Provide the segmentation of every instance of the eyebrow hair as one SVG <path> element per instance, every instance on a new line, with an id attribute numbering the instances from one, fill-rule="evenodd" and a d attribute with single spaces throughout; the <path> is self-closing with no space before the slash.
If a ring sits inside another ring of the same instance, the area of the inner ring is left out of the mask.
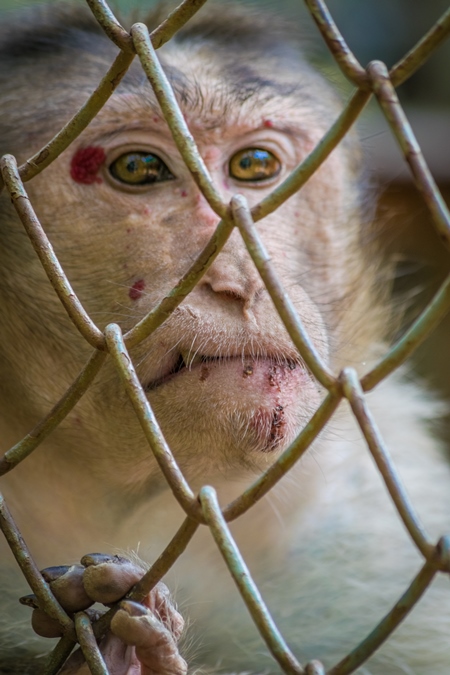
<path id="1" fill-rule="evenodd" d="M 260 74 L 244 64 L 222 66 L 220 74 L 224 87 L 209 89 L 204 87 L 195 74 L 187 74 L 178 67 L 162 61 L 163 68 L 184 111 L 204 116 L 203 127 L 206 132 L 229 125 L 245 127 L 235 114 L 236 109 L 240 109 L 243 103 L 249 104 L 249 111 L 255 110 L 276 98 L 284 99 L 295 95 L 302 104 L 311 100 L 312 97 L 305 82 L 280 82 Z M 105 131 L 100 137 L 106 140 L 129 131 L 154 131 L 154 125 L 145 123 L 145 117 L 156 115 L 162 120 L 158 130 L 168 138 L 172 136 L 165 123 L 158 103 L 144 73 L 139 66 L 124 81 L 111 100 L 111 107 L 102 118 L 102 128 L 111 126 L 111 131 Z M 304 129 L 298 125 L 286 123 L 277 128 L 279 132 L 294 136 L 304 133 Z M 123 123 L 123 111 L 134 116 L 134 122 Z"/>
<path id="2" fill-rule="evenodd" d="M 159 125 L 158 127 L 153 126 L 149 123 L 147 124 L 143 123 L 134 125 L 133 123 L 117 125 L 114 121 L 103 120 L 102 125 L 102 133 L 96 136 L 94 128 L 92 131 L 97 141 L 107 141 L 119 136 L 122 134 L 131 132 L 146 133 L 157 130 L 159 136 L 163 136 L 169 139 L 173 138 L 168 127 Z M 111 125 L 111 131 L 104 130 L 105 125 Z M 139 121 L 142 121 L 140 117 Z"/>
<path id="3" fill-rule="evenodd" d="M 273 94 L 282 97 L 289 96 L 299 92 L 305 88 L 298 82 L 287 83 L 272 79 L 262 75 L 256 72 L 250 67 L 245 64 L 237 63 L 239 64 L 232 64 L 224 69 L 227 79 L 230 83 L 230 90 L 237 102 L 242 103 L 255 96 L 264 99 Z"/>
<path id="4" fill-rule="evenodd" d="M 163 69 L 182 107 L 187 110 L 201 113 L 220 110 L 221 114 L 218 118 L 218 123 L 223 124 L 223 119 L 228 117 L 231 110 L 244 103 L 254 101 L 254 106 L 261 105 L 271 100 L 274 96 L 282 98 L 301 94 L 303 101 L 313 98 L 304 83 L 296 81 L 290 82 L 281 82 L 263 75 L 245 64 L 222 63 L 218 75 L 222 79 L 223 87 L 205 90 L 196 74 L 187 74 L 176 66 L 166 63 L 162 60 Z M 142 97 L 142 82 L 124 80 L 124 87 L 131 84 L 131 91 L 137 91 Z M 161 113 L 153 93 L 145 98 L 146 103 L 157 113 Z"/>

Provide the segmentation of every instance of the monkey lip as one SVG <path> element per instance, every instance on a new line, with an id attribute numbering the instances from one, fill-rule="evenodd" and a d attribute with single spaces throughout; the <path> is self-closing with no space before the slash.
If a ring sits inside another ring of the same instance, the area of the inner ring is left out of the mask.
<path id="1" fill-rule="evenodd" d="M 145 385 L 145 391 L 153 391 L 185 373 L 204 369 L 205 373 L 209 363 L 217 366 L 230 364 L 241 363 L 243 377 L 252 377 L 255 365 L 256 364 L 263 362 L 274 367 L 280 366 L 289 371 L 293 371 L 299 366 L 301 366 L 300 362 L 280 355 L 259 357 L 242 355 L 230 356 L 216 356 L 196 355 L 195 359 L 187 363 L 181 354 L 180 354 L 177 360 L 168 371 L 156 379 Z"/>

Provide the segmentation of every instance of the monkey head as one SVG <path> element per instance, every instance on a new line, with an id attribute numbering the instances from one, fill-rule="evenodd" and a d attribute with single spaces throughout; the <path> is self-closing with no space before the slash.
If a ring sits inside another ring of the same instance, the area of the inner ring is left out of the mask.
<path id="1" fill-rule="evenodd" d="M 126 331 L 147 314 L 171 290 L 209 240 L 220 220 L 196 185 L 179 152 L 140 64 L 136 60 L 113 96 L 85 130 L 56 160 L 26 186 L 33 206 L 78 297 L 100 329 L 115 321 Z M 265 468 L 291 442 L 319 404 L 323 393 L 292 343 L 237 229 L 191 293 L 166 321 L 130 354 L 168 444 L 189 479 Z M 241 193 L 252 207 L 277 188 L 315 147 L 339 112 L 338 99 L 306 62 L 293 38 L 258 29 L 258 14 L 249 13 L 238 22 L 232 8 L 224 23 L 203 12 L 157 52 L 205 165 L 225 204 Z M 361 192 L 355 166 L 358 147 L 351 137 L 335 150 L 302 189 L 256 226 L 285 289 L 321 357 L 334 366 L 366 348 L 377 318 L 366 315 L 374 281 L 370 261 L 361 253 Z M 64 391 L 86 361 L 90 349 L 66 317 L 26 237 L 3 196 L 1 284 L 0 297 L 5 324 L 3 377 L 6 406 L 15 406 L 21 420 L 37 420 Z M 16 154 L 20 163 L 43 145 L 91 93 L 114 58 L 115 48 L 83 12 L 73 14 L 70 23 L 62 10 L 47 18 L 47 28 L 34 38 L 29 29 L 22 51 L 4 49 L 7 61 L 15 58 L 16 83 L 25 82 L 30 97 L 21 105 L 5 96 L 10 129 L 5 150 Z M 94 386 L 56 433 L 64 436 L 66 454 L 57 461 L 74 465 L 81 457 L 97 481 L 142 495 L 161 478 L 114 368 L 107 363 Z M 35 84 L 28 79 L 29 58 L 35 59 Z M 50 65 L 57 56 L 58 69 Z"/>

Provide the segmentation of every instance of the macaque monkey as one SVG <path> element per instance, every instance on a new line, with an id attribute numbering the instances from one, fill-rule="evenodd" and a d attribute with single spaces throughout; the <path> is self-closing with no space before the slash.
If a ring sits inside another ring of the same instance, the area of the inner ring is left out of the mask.
<path id="1" fill-rule="evenodd" d="M 236 228 L 218 257 L 176 311 L 130 354 L 164 435 L 192 489 L 214 485 L 223 505 L 238 495 L 287 448 L 326 396 L 290 339 Z M 26 184 L 30 200 L 79 299 L 101 330 L 113 321 L 128 331 L 171 290 L 210 238 L 219 220 L 196 186 L 177 149 L 137 58 L 112 97 L 80 136 L 47 169 Z M 302 664 L 317 658 L 329 669 L 364 638 L 400 598 L 424 562 L 393 506 L 345 400 L 311 450 L 266 497 L 229 526 L 278 627 Z M 140 560 L 152 564 L 185 518 L 155 460 L 110 358 L 89 390 L 55 432 L 19 466 L 0 479 L 0 488 L 30 551 L 64 607 L 71 613 L 100 600 L 107 604 L 122 597 L 143 574 Z M 272 191 L 309 154 L 340 112 L 340 100 L 302 55 L 295 29 L 257 9 L 215 5 L 203 8 L 158 54 L 205 164 L 225 203 L 238 193 L 252 206 Z M 256 225 L 274 265 L 319 354 L 335 373 L 350 365 L 363 374 L 382 352 L 390 318 L 361 175 L 359 145 L 351 132 L 300 191 Z M 180 608 L 159 584 L 142 604 L 124 603 L 101 645 L 107 665 L 115 675 L 184 674 L 188 666 L 223 672 L 279 673 L 239 595 L 207 527 L 201 527 L 165 580 Z M 45 416 L 83 368 L 92 351 L 65 314 L 4 189 L 1 197 L 0 300 L 1 322 L 0 393 L 1 452 L 15 444 Z M 2 25 L 0 52 L 0 154 L 12 153 L 21 165 L 56 133 L 93 91 L 118 52 L 83 6 L 54 4 Z M 450 530 L 450 470 L 425 425 L 439 411 L 428 395 L 396 374 L 368 395 L 368 403 L 415 505 L 433 541 Z M 357 672 L 369 675 L 447 675 L 450 671 L 450 586 L 441 574 L 387 642 Z M 17 601 L 29 591 L 6 543 L 2 541 L 0 673 L 34 674 L 54 642 L 33 635 L 29 609 Z M 90 671 L 76 652 L 61 673 L 83 675 Z M 41 611 L 36 609 L 32 625 L 39 634 L 56 635 Z M 184 616 L 190 620 L 184 646 L 178 647 Z M 164 16 L 158 10 L 146 23 L 154 28 Z"/>

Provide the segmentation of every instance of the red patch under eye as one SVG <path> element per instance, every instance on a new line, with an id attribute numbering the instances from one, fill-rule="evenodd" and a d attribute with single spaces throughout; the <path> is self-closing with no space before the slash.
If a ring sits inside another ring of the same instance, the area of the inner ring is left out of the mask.
<path id="1" fill-rule="evenodd" d="M 105 151 L 100 147 L 94 145 L 78 150 L 72 158 L 70 174 L 72 178 L 75 182 L 88 185 L 95 183 L 101 183 L 102 179 L 96 175 L 99 169 L 105 161 Z"/>
<path id="2" fill-rule="evenodd" d="M 141 280 L 136 281 L 130 289 L 129 291 L 129 295 L 130 299 L 135 300 L 139 299 L 143 294 L 145 287 L 145 281 L 141 279 Z"/>

